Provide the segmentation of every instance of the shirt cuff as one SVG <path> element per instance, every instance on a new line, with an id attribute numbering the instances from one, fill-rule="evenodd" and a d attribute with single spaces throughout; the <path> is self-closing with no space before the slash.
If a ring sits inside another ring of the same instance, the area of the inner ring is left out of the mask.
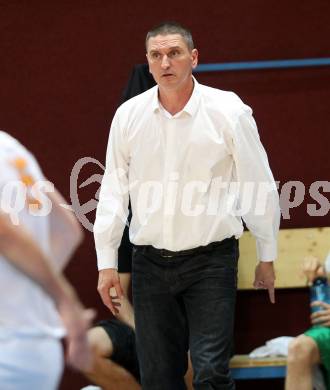
<path id="1" fill-rule="evenodd" d="M 105 269 L 111 268 L 118 269 L 118 251 L 117 249 L 109 248 L 104 248 L 100 249 L 96 248 L 97 260 L 97 266 L 99 271 Z"/>
<path id="2" fill-rule="evenodd" d="M 276 260 L 278 254 L 277 247 L 277 241 L 265 242 L 264 240 L 260 240 L 256 239 L 257 257 L 260 262 L 261 261 L 268 262 Z"/>

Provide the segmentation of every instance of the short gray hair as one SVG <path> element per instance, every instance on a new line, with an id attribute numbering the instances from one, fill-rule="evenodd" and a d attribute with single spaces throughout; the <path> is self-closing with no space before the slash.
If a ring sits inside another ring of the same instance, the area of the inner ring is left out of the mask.
<path id="1" fill-rule="evenodd" d="M 147 33 L 146 39 L 145 42 L 146 48 L 147 50 L 147 45 L 150 38 L 159 35 L 178 34 L 182 36 L 185 41 L 187 45 L 189 50 L 193 50 L 195 48 L 191 32 L 186 28 L 179 24 L 179 23 L 171 21 L 166 21 L 168 22 L 163 22 L 155 27 Z"/>

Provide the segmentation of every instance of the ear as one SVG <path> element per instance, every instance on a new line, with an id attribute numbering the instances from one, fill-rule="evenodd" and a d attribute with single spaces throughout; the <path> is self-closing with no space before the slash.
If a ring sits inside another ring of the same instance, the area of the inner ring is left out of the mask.
<path id="1" fill-rule="evenodd" d="M 198 63 L 198 51 L 197 49 L 193 49 L 191 53 L 192 65 L 192 67 L 193 69 L 197 67 Z"/>

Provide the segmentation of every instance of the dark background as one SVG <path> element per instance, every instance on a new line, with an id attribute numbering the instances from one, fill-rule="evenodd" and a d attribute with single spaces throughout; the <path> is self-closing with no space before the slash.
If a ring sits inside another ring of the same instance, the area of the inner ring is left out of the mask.
<path id="1" fill-rule="evenodd" d="M 148 28 L 166 19 L 177 20 L 192 30 L 196 46 L 199 50 L 201 63 L 330 57 L 330 23 L 329 19 L 330 5 L 329 0 L 291 0 L 286 2 L 269 0 L 210 1 L 206 0 L 193 4 L 191 0 L 174 3 L 149 1 L 135 1 L 127 2 L 106 0 L 84 1 L 45 1 L 0 1 L 0 128 L 15 136 L 35 154 L 49 179 L 53 181 L 66 198 L 70 199 L 70 174 L 76 160 L 88 156 L 104 161 L 109 126 L 132 66 L 145 61 L 144 40 Z M 262 140 L 266 148 L 275 178 L 282 183 L 291 180 L 301 180 L 307 186 L 316 180 L 329 180 L 329 129 L 330 67 L 297 69 L 221 72 L 196 75 L 200 82 L 238 93 L 245 102 L 253 107 Z M 239 292 L 236 322 L 236 353 L 245 353 L 276 336 L 298 334 L 308 327 L 308 290 L 278 291 L 276 305 L 271 306 L 263 292 Z M 97 275 L 92 234 L 86 230 L 85 241 L 66 272 L 87 306 L 96 307 L 100 318 L 107 315 L 96 292 Z M 312 199 L 307 195 L 304 204 L 291 211 L 291 219 L 282 222 L 282 228 L 330 226 L 329 216 L 309 217 L 305 205 Z M 61 390 L 76 390 L 87 382 L 79 375 L 67 370 Z M 81 204 L 93 198 L 99 186 L 95 183 L 80 189 Z M 96 165 L 90 164 L 83 169 L 79 178 L 80 183 L 94 173 L 102 173 Z M 238 389 L 260 389 L 266 386 L 264 382 L 238 384 Z M 282 387 L 280 380 L 267 384 L 269 390 Z M 94 218 L 92 211 L 88 216 L 92 222 Z"/>

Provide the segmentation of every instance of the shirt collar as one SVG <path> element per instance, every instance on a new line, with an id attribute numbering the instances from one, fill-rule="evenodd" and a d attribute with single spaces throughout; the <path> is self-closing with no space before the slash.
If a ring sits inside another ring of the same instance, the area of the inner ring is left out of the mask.
<path id="1" fill-rule="evenodd" d="M 183 108 L 181 112 L 185 112 L 191 116 L 192 116 L 196 113 L 199 103 L 200 93 L 199 89 L 199 84 L 196 79 L 192 75 L 194 83 L 194 88 L 191 96 L 184 108 Z M 153 98 L 152 103 L 152 109 L 154 113 L 157 109 L 159 111 L 161 108 L 160 103 L 158 97 L 158 88 L 157 86 L 154 90 Z"/>

